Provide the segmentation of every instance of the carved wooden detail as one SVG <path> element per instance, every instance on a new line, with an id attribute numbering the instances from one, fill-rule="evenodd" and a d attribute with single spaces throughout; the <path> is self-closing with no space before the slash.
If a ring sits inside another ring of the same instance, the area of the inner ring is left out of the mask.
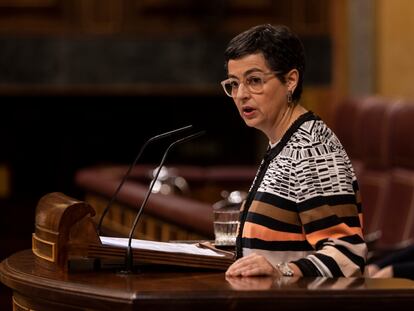
<path id="1" fill-rule="evenodd" d="M 76 257 L 82 255 L 80 251 L 70 250 L 78 245 L 84 245 L 92 244 L 101 245 L 100 241 L 91 218 L 95 213 L 94 209 L 87 203 L 73 199 L 61 193 L 56 192 L 43 196 L 39 202 L 36 208 L 35 231 L 32 237 L 32 250 L 36 257 L 38 264 L 50 270 L 63 271 L 67 269 L 67 263 L 70 257 Z"/>

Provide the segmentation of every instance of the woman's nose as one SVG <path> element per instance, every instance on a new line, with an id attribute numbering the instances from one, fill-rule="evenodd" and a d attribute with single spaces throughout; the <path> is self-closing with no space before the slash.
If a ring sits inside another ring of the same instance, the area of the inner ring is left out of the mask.
<path id="1" fill-rule="evenodd" d="M 236 98 L 239 99 L 245 98 L 249 96 L 250 94 L 250 93 L 246 87 L 245 87 L 244 83 L 240 83 L 238 89 L 237 88 Z"/>

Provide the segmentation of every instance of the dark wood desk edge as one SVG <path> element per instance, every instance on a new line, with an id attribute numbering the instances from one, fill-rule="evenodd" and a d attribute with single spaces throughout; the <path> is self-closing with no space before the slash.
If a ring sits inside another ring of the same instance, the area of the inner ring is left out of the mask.
<path id="1" fill-rule="evenodd" d="M 108 310 L 131 304 L 136 300 L 136 292 L 113 292 L 109 294 L 102 295 L 97 291 L 93 291 L 93 286 L 88 286 L 80 284 L 73 285 L 69 282 L 60 281 L 40 276 L 33 276 L 17 270 L 9 265 L 9 258 L 4 259 L 0 264 L 0 281 L 14 291 L 18 292 L 26 296 L 35 296 L 39 298 L 47 300 L 51 297 L 50 292 L 53 287 L 53 297 L 58 301 L 63 297 L 67 297 L 72 298 L 74 302 L 87 302 L 92 299 L 100 301 L 103 303 L 108 304 Z M 12 255 L 13 256 L 25 253 L 25 255 L 32 252 L 30 250 L 25 250 Z"/>
<path id="2" fill-rule="evenodd" d="M 162 306 L 164 310 L 180 309 L 185 310 L 195 309 L 204 310 L 210 310 L 215 307 L 224 309 L 245 310 L 259 309 L 266 310 L 274 309 L 275 304 L 285 310 L 301 310 L 310 306 L 314 309 L 323 310 L 335 307 L 336 311 L 341 310 L 367 310 L 390 307 L 394 308 L 414 304 L 414 288 L 386 289 L 332 289 L 282 288 L 276 291 L 260 290 L 236 290 L 231 288 L 196 290 L 187 289 L 182 291 L 154 290 L 145 290 L 139 291 L 133 288 L 129 291 L 123 291 L 117 290 L 103 294 L 102 290 L 94 289 L 93 284 L 87 285 L 78 283 L 74 284 L 63 280 L 55 280 L 34 274 L 30 275 L 15 269 L 9 264 L 9 259 L 15 256 L 31 256 L 31 251 L 27 250 L 19 252 L 4 260 L 0 265 L 0 280 L 17 294 L 27 297 L 34 297 L 39 300 L 48 301 L 58 304 L 69 300 L 73 306 L 81 308 L 87 306 L 93 309 L 101 310 L 150 310 Z"/>

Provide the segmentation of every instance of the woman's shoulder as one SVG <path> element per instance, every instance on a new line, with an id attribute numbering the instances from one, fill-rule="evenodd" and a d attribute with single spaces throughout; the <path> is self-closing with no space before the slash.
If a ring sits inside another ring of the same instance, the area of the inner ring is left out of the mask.
<path id="1" fill-rule="evenodd" d="M 320 119 L 307 120 L 309 121 L 304 122 L 292 136 L 289 142 L 287 147 L 291 148 L 304 150 L 305 149 L 310 151 L 313 150 L 318 150 L 317 154 L 324 153 L 329 153 L 344 149 L 339 140 L 333 131 L 327 126 L 325 122 Z"/>

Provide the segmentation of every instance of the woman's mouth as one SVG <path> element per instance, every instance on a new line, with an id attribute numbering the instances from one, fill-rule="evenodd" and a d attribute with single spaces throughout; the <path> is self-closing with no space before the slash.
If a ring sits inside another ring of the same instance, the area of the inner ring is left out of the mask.
<path id="1" fill-rule="evenodd" d="M 248 117 L 253 117 L 255 110 L 254 108 L 247 106 L 243 107 L 242 108 L 242 115 L 245 117 L 250 118 Z"/>

